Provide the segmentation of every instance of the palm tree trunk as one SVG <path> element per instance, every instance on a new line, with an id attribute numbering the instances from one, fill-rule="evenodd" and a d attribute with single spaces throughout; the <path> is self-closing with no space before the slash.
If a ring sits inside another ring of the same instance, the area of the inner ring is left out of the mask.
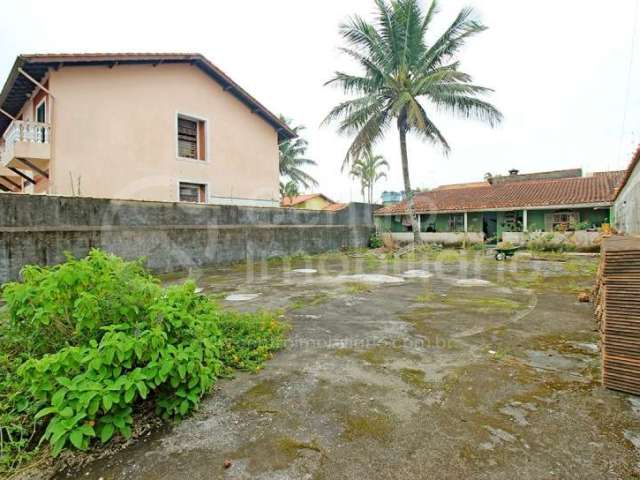
<path id="1" fill-rule="evenodd" d="M 414 244 L 418 245 L 422 243 L 420 236 L 419 228 L 416 214 L 415 213 L 415 206 L 412 189 L 411 188 L 409 170 L 407 149 L 406 142 L 406 127 L 401 124 L 404 122 L 399 122 L 398 128 L 400 137 L 401 159 L 405 192 L 405 196 L 407 203 L 407 214 L 410 216 L 414 240 Z"/>

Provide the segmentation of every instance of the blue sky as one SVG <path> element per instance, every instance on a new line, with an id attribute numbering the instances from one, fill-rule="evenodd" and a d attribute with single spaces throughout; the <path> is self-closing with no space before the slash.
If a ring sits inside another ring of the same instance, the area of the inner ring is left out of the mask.
<path id="1" fill-rule="evenodd" d="M 637 37 L 628 97 L 627 90 L 636 0 L 597 1 L 589 0 L 538 1 L 470 0 L 443 0 L 436 33 L 465 5 L 472 6 L 490 30 L 473 39 L 461 54 L 463 68 L 480 84 L 496 89 L 493 100 L 506 116 L 503 125 L 496 129 L 438 114 L 434 116 L 453 148 L 449 156 L 414 138 L 408 144 L 413 185 L 424 187 L 482 179 L 484 172 L 503 173 L 512 168 L 528 171 L 581 167 L 588 171 L 625 168 L 640 137 L 640 33 Z M 337 25 L 352 13 L 369 14 L 374 4 L 369 0 L 328 0 L 317 2 L 288 0 L 223 2 L 182 0 L 178 3 L 157 1 L 59 2 L 24 0 L 3 4 L 3 27 L 0 31 L 0 76 L 3 82 L 17 54 L 48 52 L 195 51 L 203 53 L 274 112 L 283 113 L 306 126 L 311 156 L 320 164 L 312 173 L 320 180 L 320 190 L 337 200 L 360 199 L 359 187 L 339 170 L 349 140 L 320 124 L 330 107 L 344 98 L 339 91 L 322 85 L 336 69 L 353 70 L 353 66 L 336 51 L 341 43 Z M 380 183 L 375 191 L 402 188 L 397 134 L 391 130 L 386 141 L 377 148 L 392 165 L 388 180 Z M 624 129 L 622 123 L 625 102 L 627 110 Z"/>

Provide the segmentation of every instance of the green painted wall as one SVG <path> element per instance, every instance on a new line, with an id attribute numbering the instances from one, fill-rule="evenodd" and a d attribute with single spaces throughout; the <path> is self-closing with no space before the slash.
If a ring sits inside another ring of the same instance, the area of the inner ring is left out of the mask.
<path id="1" fill-rule="evenodd" d="M 403 226 L 401 222 L 395 222 L 395 216 L 380 216 L 378 217 L 374 217 L 374 221 L 377 227 L 381 229 L 384 232 L 402 232 L 407 231 L 407 228 Z"/>
<path id="2" fill-rule="evenodd" d="M 552 213 L 558 211 L 577 211 L 579 214 L 579 222 L 587 222 L 596 226 L 599 227 L 604 223 L 610 223 L 610 209 L 608 208 L 595 209 L 591 208 L 584 208 L 580 209 L 570 209 L 548 210 L 528 210 L 528 230 L 531 231 L 545 230 L 545 214 Z"/>
<path id="3" fill-rule="evenodd" d="M 545 226 L 544 216 L 545 212 L 544 210 L 528 210 L 527 220 L 528 226 L 528 231 L 533 231 L 544 230 Z"/>

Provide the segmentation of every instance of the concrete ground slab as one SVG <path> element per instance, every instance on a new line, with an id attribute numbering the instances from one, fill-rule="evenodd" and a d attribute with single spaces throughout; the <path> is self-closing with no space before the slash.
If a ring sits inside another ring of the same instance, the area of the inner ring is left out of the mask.
<path id="1" fill-rule="evenodd" d="M 201 272 L 196 279 L 211 295 L 242 290 L 262 293 L 260 302 L 222 303 L 237 309 L 281 308 L 292 327 L 287 347 L 268 362 L 259 374 L 242 374 L 221 382 L 192 417 L 81 469 L 60 474 L 60 478 L 105 479 L 387 479 L 489 479 L 505 480 L 574 479 L 591 480 L 636 478 L 640 473 L 640 404 L 634 397 L 603 389 L 599 383 L 599 356 L 592 346 L 598 342 L 591 306 L 576 302 L 576 292 L 592 285 L 595 260 L 588 258 L 557 262 L 515 259 L 506 266 L 480 257 L 460 255 L 460 263 L 440 263 L 432 258 L 398 261 L 336 255 L 257 267 L 240 266 L 223 272 L 213 270 Z M 407 278 L 400 284 L 365 283 L 361 288 L 351 282 L 328 281 L 342 275 L 398 275 L 410 269 L 434 272 L 431 279 Z M 295 268 L 317 268 L 314 283 L 304 283 L 289 271 Z M 456 282 L 471 279 L 483 280 L 483 288 L 469 288 Z"/>

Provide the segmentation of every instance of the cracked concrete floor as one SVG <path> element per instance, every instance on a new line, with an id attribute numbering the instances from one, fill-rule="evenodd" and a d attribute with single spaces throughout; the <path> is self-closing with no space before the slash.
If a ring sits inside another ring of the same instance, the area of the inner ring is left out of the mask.
<path id="1" fill-rule="evenodd" d="M 523 256 L 502 264 L 481 256 L 464 256 L 442 263 L 429 259 L 402 262 L 334 255 L 258 266 L 236 266 L 193 273 L 205 293 L 224 299 L 233 294 L 260 294 L 245 301 L 221 301 L 226 307 L 242 309 L 283 309 L 283 317 L 293 325 L 287 346 L 257 374 L 239 374 L 236 378 L 221 381 L 192 418 L 134 443 L 110 457 L 98 460 L 78 471 L 61 473 L 59 478 L 109 479 L 461 479 L 623 479 L 639 477 L 640 403 L 632 397 L 600 387 L 597 339 L 591 305 L 576 303 L 576 290 L 589 287 L 593 279 L 593 258 L 568 262 L 534 261 Z"/>

